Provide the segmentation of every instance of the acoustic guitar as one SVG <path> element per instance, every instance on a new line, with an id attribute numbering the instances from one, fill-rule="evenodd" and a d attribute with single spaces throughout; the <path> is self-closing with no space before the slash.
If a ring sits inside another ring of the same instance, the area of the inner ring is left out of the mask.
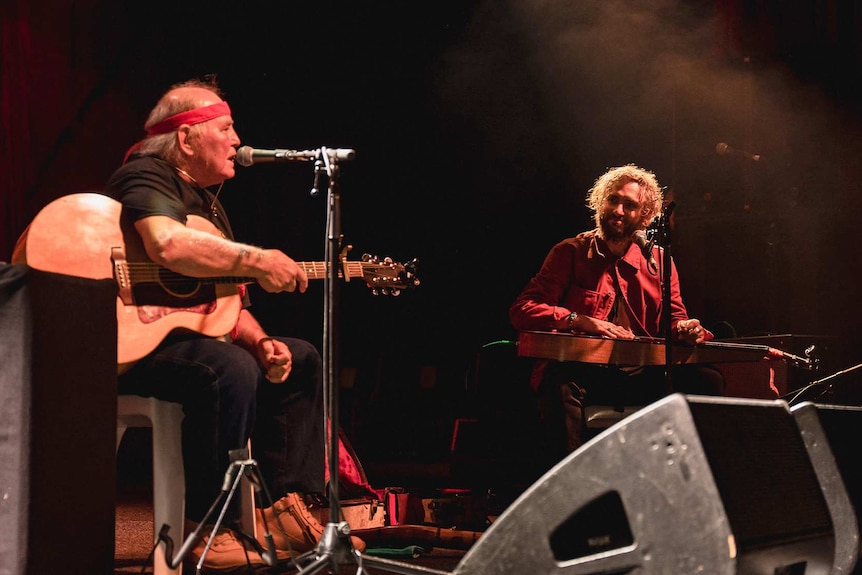
<path id="1" fill-rule="evenodd" d="M 195 278 L 178 274 L 154 263 L 148 258 L 138 233 L 121 226 L 122 203 L 99 193 L 78 193 L 61 197 L 50 203 L 39 212 L 19 239 L 12 258 L 13 263 L 27 265 L 37 270 L 97 280 L 112 279 L 117 283 L 118 362 L 120 373 L 153 350 L 172 330 L 183 329 L 214 337 L 227 335 L 236 324 L 242 305 L 239 286 L 255 282 L 254 278 L 232 277 Z M 363 256 L 362 261 L 346 261 L 348 246 L 342 251 L 338 276 L 344 279 L 359 278 L 376 293 L 398 295 L 400 291 L 420 284 L 415 272 L 415 260 L 407 264 L 394 263 L 388 257 L 381 261 L 368 255 Z M 328 278 L 330 266 L 328 262 L 297 262 L 311 280 Z M 187 226 L 221 236 L 215 225 L 204 218 L 189 215 Z"/>

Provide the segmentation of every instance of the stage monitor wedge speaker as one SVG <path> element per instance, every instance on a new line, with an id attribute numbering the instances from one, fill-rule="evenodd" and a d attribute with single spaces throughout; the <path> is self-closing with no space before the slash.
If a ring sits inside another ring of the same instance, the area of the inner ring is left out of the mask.
<path id="1" fill-rule="evenodd" d="M 842 542 L 844 557 L 836 556 L 836 524 L 855 531 L 856 522 L 844 488 L 833 489 L 828 502 L 820 482 L 834 482 L 838 473 L 834 463 L 816 471 L 796 419 L 784 401 L 698 397 L 674 394 L 648 406 L 593 438 L 542 476 L 497 519 L 458 564 L 453 575 L 536 574 L 707 574 L 822 575 L 845 572 L 855 563 L 857 555 Z M 827 442 L 820 431 L 813 429 L 806 433 L 820 434 L 818 441 Z"/>
<path id="2" fill-rule="evenodd" d="M 791 411 L 796 418 L 816 469 L 823 475 L 821 485 L 830 507 L 838 510 L 833 513 L 836 535 L 836 557 L 847 557 L 860 551 L 860 505 L 862 501 L 862 467 L 859 462 L 859 441 L 862 436 L 862 407 L 818 404 L 805 402 L 792 407 Z M 840 573 L 862 574 L 862 560 L 857 560 L 855 570 L 847 568 Z M 833 462 L 838 471 L 837 477 L 831 470 Z M 847 525 L 851 521 L 856 521 L 855 525 Z M 824 435 L 828 442 L 821 441 Z M 845 492 L 849 502 L 844 498 Z"/>

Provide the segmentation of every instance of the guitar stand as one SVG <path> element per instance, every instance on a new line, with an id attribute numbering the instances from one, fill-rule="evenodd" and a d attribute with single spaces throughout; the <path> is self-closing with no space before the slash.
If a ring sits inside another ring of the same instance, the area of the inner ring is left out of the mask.
<path id="1" fill-rule="evenodd" d="M 319 177 L 323 170 L 328 180 L 325 253 L 328 272 L 324 279 L 324 324 L 322 353 L 323 367 L 324 427 L 327 465 L 329 473 L 329 521 L 325 527 L 323 536 L 315 549 L 297 557 L 293 563 L 301 566 L 299 574 L 310 574 L 319 573 L 326 569 L 333 574 L 338 573 L 338 565 L 357 565 L 357 575 L 363 575 L 365 565 L 377 567 L 386 571 L 408 575 L 416 574 L 445 575 L 450 573 L 363 555 L 353 547 L 350 537 L 350 527 L 342 518 L 338 489 L 339 485 L 338 446 L 338 365 L 337 334 L 338 282 L 342 236 L 340 226 L 341 215 L 340 204 L 338 152 L 323 147 L 318 150 L 314 168 L 314 182 L 310 195 L 317 196 Z"/>
<path id="2" fill-rule="evenodd" d="M 248 451 L 244 449 L 230 451 L 232 461 L 226 472 L 222 490 L 197 527 L 186 539 L 176 556 L 173 557 L 173 541 L 167 534 L 170 526 L 164 524 L 158 536 L 159 540 L 165 543 L 165 556 L 168 566 L 172 569 L 178 568 L 189 551 L 200 541 L 202 532 L 208 519 L 220 507 L 219 513 L 204 550 L 196 566 L 196 573 L 200 575 L 206 556 L 221 525 L 242 478 L 246 477 L 252 485 L 256 495 L 261 498 L 263 507 L 271 507 L 273 503 L 271 496 L 264 482 L 256 460 L 248 458 Z M 272 535 L 264 521 L 264 536 L 267 543 L 266 551 L 255 538 L 240 532 L 243 540 L 251 545 L 267 566 L 275 565 L 277 556 Z"/>

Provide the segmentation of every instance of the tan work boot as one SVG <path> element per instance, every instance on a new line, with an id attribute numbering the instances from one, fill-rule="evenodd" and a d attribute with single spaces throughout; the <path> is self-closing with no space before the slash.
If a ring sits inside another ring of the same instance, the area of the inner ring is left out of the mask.
<path id="1" fill-rule="evenodd" d="M 213 542 L 206 554 L 202 566 L 202 573 L 239 573 L 244 568 L 265 566 L 265 563 L 251 544 L 244 544 L 233 531 L 227 528 L 220 528 L 214 537 Z M 202 538 L 188 553 L 184 559 L 193 572 L 204 553 L 206 546 L 211 534 L 211 528 L 206 527 L 200 533 Z M 190 533 L 197 528 L 197 524 L 186 521 L 186 533 Z"/>
<path id="2" fill-rule="evenodd" d="M 272 507 L 265 509 L 263 513 L 266 526 L 262 525 L 261 515 L 257 515 L 258 528 L 257 533 L 258 541 L 265 545 L 264 534 L 267 526 L 272 535 L 276 549 L 282 551 L 305 552 L 315 548 L 323 535 L 324 528 L 311 513 L 306 506 L 301 496 L 296 493 L 290 493 L 274 503 Z M 354 549 L 361 552 L 365 550 L 366 544 L 360 538 L 351 536 L 351 542 Z"/>

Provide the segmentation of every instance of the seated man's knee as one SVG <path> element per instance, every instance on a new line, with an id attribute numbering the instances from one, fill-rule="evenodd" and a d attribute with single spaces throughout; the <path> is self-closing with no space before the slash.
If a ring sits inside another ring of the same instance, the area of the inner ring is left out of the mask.
<path id="1" fill-rule="evenodd" d="M 286 339 L 285 341 L 290 349 L 294 359 L 294 363 L 312 370 L 320 370 L 322 366 L 322 359 L 316 347 L 307 341 L 299 339 Z"/>
<path id="2" fill-rule="evenodd" d="M 309 342 L 301 339 L 291 338 L 278 338 L 282 341 L 287 344 L 292 356 L 292 369 L 288 381 L 295 381 L 300 380 L 314 386 L 320 386 L 322 381 L 322 358 L 316 347 Z"/>
<path id="3" fill-rule="evenodd" d="M 220 348 L 206 360 L 212 376 L 211 385 L 223 400 L 227 399 L 237 405 L 254 405 L 259 380 L 262 372 L 257 360 L 249 353 L 236 345 L 222 344 Z"/>

